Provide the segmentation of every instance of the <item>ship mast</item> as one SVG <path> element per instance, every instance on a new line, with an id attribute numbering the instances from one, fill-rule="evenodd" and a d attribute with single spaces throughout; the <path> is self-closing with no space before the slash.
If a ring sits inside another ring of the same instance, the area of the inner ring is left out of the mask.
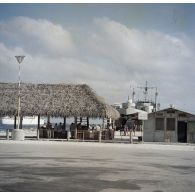
<path id="1" fill-rule="evenodd" d="M 155 113 L 157 110 L 157 98 L 158 94 L 157 87 L 152 86 L 148 86 L 148 83 L 147 80 L 145 86 L 138 87 L 138 88 L 143 89 L 144 98 L 144 102 L 146 103 L 149 102 L 148 93 L 149 90 L 151 90 L 155 89 L 155 94 L 154 109 Z"/>
<path id="2" fill-rule="evenodd" d="M 157 87 L 150 87 L 149 88 L 147 80 L 145 86 L 139 87 L 137 88 L 144 89 L 143 93 L 144 95 L 144 101 L 147 102 L 148 100 L 148 90 L 150 89 L 154 89 Z"/>
<path id="3" fill-rule="evenodd" d="M 132 102 L 134 102 L 135 98 L 135 90 L 133 86 L 133 90 L 130 84 L 130 91 L 132 91 L 131 95 L 132 99 Z M 128 97 L 128 99 L 129 99 L 129 98 Z"/>

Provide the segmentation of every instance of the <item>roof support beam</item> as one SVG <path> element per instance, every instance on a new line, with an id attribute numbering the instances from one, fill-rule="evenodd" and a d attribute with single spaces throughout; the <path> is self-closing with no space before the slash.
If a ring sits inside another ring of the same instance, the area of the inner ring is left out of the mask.
<path id="1" fill-rule="evenodd" d="M 38 115 L 38 119 L 37 132 L 37 140 L 39 140 L 39 136 L 40 124 L 40 114 Z"/>
<path id="2" fill-rule="evenodd" d="M 14 119 L 14 129 L 16 129 L 16 125 L 17 117 L 15 114 Z"/>
<path id="3" fill-rule="evenodd" d="M 66 131 L 66 116 L 64 116 L 64 121 L 63 130 Z"/>
<path id="4" fill-rule="evenodd" d="M 75 121 L 75 127 L 74 134 L 74 138 L 77 139 L 77 117 L 74 117 Z"/>

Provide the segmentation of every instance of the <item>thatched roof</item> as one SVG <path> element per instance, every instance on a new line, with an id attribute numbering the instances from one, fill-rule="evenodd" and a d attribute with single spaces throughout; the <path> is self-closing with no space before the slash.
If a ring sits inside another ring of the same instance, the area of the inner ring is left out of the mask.
<path id="1" fill-rule="evenodd" d="M 104 102 L 103 98 L 99 97 L 89 86 L 84 84 L 80 85 L 64 84 L 29 84 L 21 83 L 21 115 L 26 116 L 39 115 L 44 116 L 63 117 L 65 116 L 69 117 L 74 116 L 87 117 L 118 118 L 120 114 L 114 108 Z M 18 97 L 18 83 L 0 83 L 0 116 L 10 116 L 17 115 Z"/>

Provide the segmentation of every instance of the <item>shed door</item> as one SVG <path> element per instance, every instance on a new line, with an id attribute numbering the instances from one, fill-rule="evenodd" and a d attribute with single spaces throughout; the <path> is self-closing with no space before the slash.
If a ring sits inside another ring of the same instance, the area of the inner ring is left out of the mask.
<path id="1" fill-rule="evenodd" d="M 182 121 L 178 121 L 178 142 L 187 143 L 187 123 Z"/>

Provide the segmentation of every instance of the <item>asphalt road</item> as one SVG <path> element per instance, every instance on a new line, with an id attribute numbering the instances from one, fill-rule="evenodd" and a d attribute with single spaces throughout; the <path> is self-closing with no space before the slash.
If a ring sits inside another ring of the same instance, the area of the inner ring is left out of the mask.
<path id="1" fill-rule="evenodd" d="M 195 145 L 171 145 L 149 144 L 128 144 L 98 143 L 66 142 L 32 141 L 22 141 L 24 142 L 0 140 L 0 191 L 31 191 L 36 192 L 47 191 L 54 192 L 58 191 L 71 192 L 75 192 L 118 191 L 172 191 L 195 191 Z"/>

